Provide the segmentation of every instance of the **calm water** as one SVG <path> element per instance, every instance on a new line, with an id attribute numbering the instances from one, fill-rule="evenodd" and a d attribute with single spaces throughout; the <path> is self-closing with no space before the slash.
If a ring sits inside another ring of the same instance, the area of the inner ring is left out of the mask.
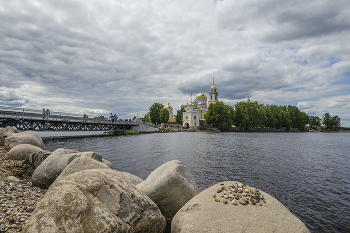
<path id="1" fill-rule="evenodd" d="M 45 140 L 46 149 L 50 151 L 63 147 L 80 151 L 95 151 L 101 153 L 104 158 L 112 162 L 115 169 L 132 173 L 144 179 L 157 167 L 168 161 L 176 159 L 182 161 L 190 171 L 201 191 L 219 182 L 227 180 L 237 180 L 267 192 L 283 203 L 291 212 L 304 222 L 311 232 L 350 232 L 350 155 L 349 150 L 350 134 L 341 133 L 211 133 L 170 133 L 166 134 L 152 134 L 133 136 L 81 138 Z"/>

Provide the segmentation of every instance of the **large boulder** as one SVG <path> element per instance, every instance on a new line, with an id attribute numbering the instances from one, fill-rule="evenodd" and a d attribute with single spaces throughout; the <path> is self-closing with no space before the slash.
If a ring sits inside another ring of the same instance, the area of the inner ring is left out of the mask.
<path id="1" fill-rule="evenodd" d="M 59 148 L 57 149 L 51 153 L 51 155 L 47 158 L 51 159 L 57 156 L 60 156 L 66 154 L 78 153 L 79 152 L 74 150 L 62 148 Z"/>
<path id="2" fill-rule="evenodd" d="M 121 174 L 125 176 L 125 178 L 129 180 L 129 182 L 130 182 L 135 185 L 140 184 L 142 181 L 143 183 L 143 180 L 137 176 L 127 172 L 120 172 Z"/>
<path id="3" fill-rule="evenodd" d="M 103 159 L 102 158 L 102 163 L 103 163 L 112 169 L 113 169 L 113 166 L 111 162 L 107 160 Z"/>
<path id="4" fill-rule="evenodd" d="M 34 169 L 37 168 L 45 159 L 51 160 L 56 157 L 65 154 L 77 153 L 78 151 L 73 150 L 69 149 L 59 148 L 54 151 L 55 152 L 43 151 L 33 154 L 31 154 L 29 158 L 29 161 L 31 165 Z"/>
<path id="5" fill-rule="evenodd" d="M 110 169 L 90 169 L 71 174 L 63 179 L 57 181 L 50 187 L 42 200 L 38 203 L 36 208 L 28 220 L 23 232 L 37 232 L 39 233 L 54 232 L 148 232 L 152 233 L 163 232 L 165 227 L 165 220 L 157 206 L 152 200 L 130 183 L 117 171 Z"/>
<path id="6" fill-rule="evenodd" d="M 98 153 L 94 152 L 77 152 L 79 153 L 65 154 L 58 156 L 51 157 L 52 154 L 39 165 L 34 171 L 31 180 L 32 180 L 32 184 L 41 188 L 48 188 L 56 179 L 60 174 L 67 166 L 71 162 L 76 158 L 83 156 L 90 157 L 100 162 L 102 161 L 102 155 Z"/>
<path id="7" fill-rule="evenodd" d="M 0 127 L 0 135 L 6 137 L 11 134 L 14 133 L 19 133 L 21 132 L 17 129 L 11 126 L 8 126 L 4 128 L 2 127 Z"/>
<path id="8" fill-rule="evenodd" d="M 17 145 L 22 144 L 29 144 L 42 148 L 44 148 L 44 145 L 42 139 L 38 133 L 34 131 L 24 131 L 26 132 L 14 133 L 9 136 L 5 138 L 5 146 L 7 150 L 9 150 Z"/>
<path id="9" fill-rule="evenodd" d="M 30 155 L 36 152 L 41 152 L 42 150 L 42 149 L 36 146 L 29 144 L 19 144 L 10 149 L 5 155 L 5 159 L 18 160 L 29 160 Z"/>
<path id="10" fill-rule="evenodd" d="M 43 150 L 36 152 L 32 153 L 29 157 L 29 162 L 32 168 L 34 168 L 34 169 L 40 165 L 45 159 L 51 155 L 51 152 L 44 150 Z"/>
<path id="11" fill-rule="evenodd" d="M 205 190 L 189 201 L 180 209 L 172 220 L 171 233 L 187 232 L 185 233 L 204 232 L 264 232 L 268 233 L 273 232 L 291 232 L 308 233 L 309 231 L 302 221 L 293 215 L 284 205 L 267 193 L 245 185 L 240 191 L 241 186 L 237 188 L 237 184 L 243 186 L 242 184 L 234 181 L 227 181 L 216 184 Z M 249 203 L 243 202 L 243 197 L 248 199 Z M 222 191 L 224 197 L 220 196 Z M 240 198 L 237 201 L 234 197 Z M 234 190 L 238 191 L 238 195 Z"/>
<path id="12" fill-rule="evenodd" d="M 192 176 L 185 166 L 181 162 L 177 160 L 173 160 L 166 163 L 162 165 L 152 172 L 145 180 L 136 186 L 151 198 L 157 205 L 166 219 L 167 224 L 166 228 L 166 232 L 170 232 L 171 221 L 174 216 L 183 205 L 191 199 L 198 193 L 198 189 L 196 184 Z"/>
<path id="13" fill-rule="evenodd" d="M 71 174 L 81 171 L 85 170 L 94 169 L 112 169 L 105 164 L 89 157 L 85 156 L 81 156 L 76 158 L 61 172 L 61 173 L 57 178 L 55 181 L 56 182 L 59 180 L 63 179 Z"/>

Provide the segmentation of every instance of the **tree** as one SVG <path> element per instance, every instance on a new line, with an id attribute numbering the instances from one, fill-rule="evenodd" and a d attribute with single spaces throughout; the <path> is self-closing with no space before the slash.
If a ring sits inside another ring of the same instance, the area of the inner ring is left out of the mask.
<path id="1" fill-rule="evenodd" d="M 214 127 L 218 127 L 219 130 L 223 131 L 227 130 L 231 128 L 233 124 L 233 116 L 232 118 L 233 113 L 233 109 L 230 105 L 226 105 L 222 102 L 218 102 L 210 105 L 207 113 L 205 116 L 206 124 L 210 124 L 214 126 Z"/>
<path id="2" fill-rule="evenodd" d="M 329 113 L 325 113 L 324 117 L 323 118 L 322 124 L 328 129 L 332 128 L 331 127 L 331 117 Z"/>
<path id="3" fill-rule="evenodd" d="M 149 109 L 149 113 L 151 122 L 154 124 L 161 123 L 160 118 L 160 113 L 163 108 L 164 110 L 164 108 L 163 104 L 158 103 L 154 103 Z"/>
<path id="4" fill-rule="evenodd" d="M 312 129 L 319 127 L 317 126 L 321 126 L 321 121 L 319 117 L 317 116 L 310 116 L 310 120 L 309 123 L 311 128 L 314 128 Z"/>
<path id="5" fill-rule="evenodd" d="M 168 110 L 163 108 L 160 112 L 159 116 L 160 122 L 161 123 L 167 123 L 169 120 L 169 112 Z"/>
<path id="6" fill-rule="evenodd" d="M 181 107 L 178 111 L 177 109 L 176 122 L 178 124 L 182 124 L 183 120 L 183 112 L 187 111 L 185 110 L 185 106 L 183 105 L 181 105 Z"/>
<path id="7" fill-rule="evenodd" d="M 146 115 L 145 113 L 144 120 L 146 122 L 151 122 L 150 118 L 150 114 L 148 112 Z"/>
<path id="8" fill-rule="evenodd" d="M 329 113 L 325 113 L 325 114 L 323 118 L 323 122 L 322 122 L 324 126 L 325 126 L 327 130 L 339 130 L 341 124 L 340 122 L 340 118 L 337 116 L 332 117 Z"/>

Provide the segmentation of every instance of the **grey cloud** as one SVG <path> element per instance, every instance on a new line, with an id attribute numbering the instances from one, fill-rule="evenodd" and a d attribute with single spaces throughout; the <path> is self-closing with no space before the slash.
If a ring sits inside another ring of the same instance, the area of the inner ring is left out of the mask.
<path id="1" fill-rule="evenodd" d="M 314 88 L 326 83 L 342 81 L 342 75 L 349 66 L 347 39 L 350 39 L 349 33 L 345 28 L 349 21 L 346 14 L 348 2 L 286 1 L 228 1 L 154 2 L 147 1 L 127 5 L 117 1 L 39 1 L 7 1 L 0 16 L 0 89 L 7 91 L 14 90 L 20 99 L 11 101 L 24 106 L 40 108 L 45 107 L 55 110 L 94 114 L 105 114 L 116 113 L 123 118 L 133 117 L 138 110 L 141 117 L 155 101 L 166 105 L 168 100 L 175 110 L 188 101 L 192 92 L 194 98 L 201 90 L 208 95 L 214 75 L 220 99 L 232 104 L 249 96 L 259 101 L 273 102 L 280 98 L 298 100 L 321 97 L 320 91 Z M 283 89 L 304 88 L 310 93 L 283 93 Z M 327 97 L 332 96 L 340 88 L 328 88 Z M 4 101 L 5 95 L 1 94 L 0 100 Z"/>

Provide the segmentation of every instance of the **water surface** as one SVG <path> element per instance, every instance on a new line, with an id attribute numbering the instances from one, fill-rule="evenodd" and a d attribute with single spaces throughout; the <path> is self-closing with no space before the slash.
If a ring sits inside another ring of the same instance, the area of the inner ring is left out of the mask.
<path id="1" fill-rule="evenodd" d="M 350 134 L 341 133 L 225 133 L 179 132 L 181 133 L 153 134 L 131 136 L 80 138 L 45 140 L 46 149 L 50 151 L 63 147 L 80 151 L 95 151 L 101 153 L 105 159 L 110 160 L 116 170 L 129 172 L 144 179 L 157 167 L 168 161 L 176 159 L 184 163 L 190 171 L 201 191 L 219 182 L 227 180 L 236 180 L 265 191 L 280 201 L 295 215 L 304 222 L 311 232 L 350 232 L 350 159 L 349 146 Z"/>

